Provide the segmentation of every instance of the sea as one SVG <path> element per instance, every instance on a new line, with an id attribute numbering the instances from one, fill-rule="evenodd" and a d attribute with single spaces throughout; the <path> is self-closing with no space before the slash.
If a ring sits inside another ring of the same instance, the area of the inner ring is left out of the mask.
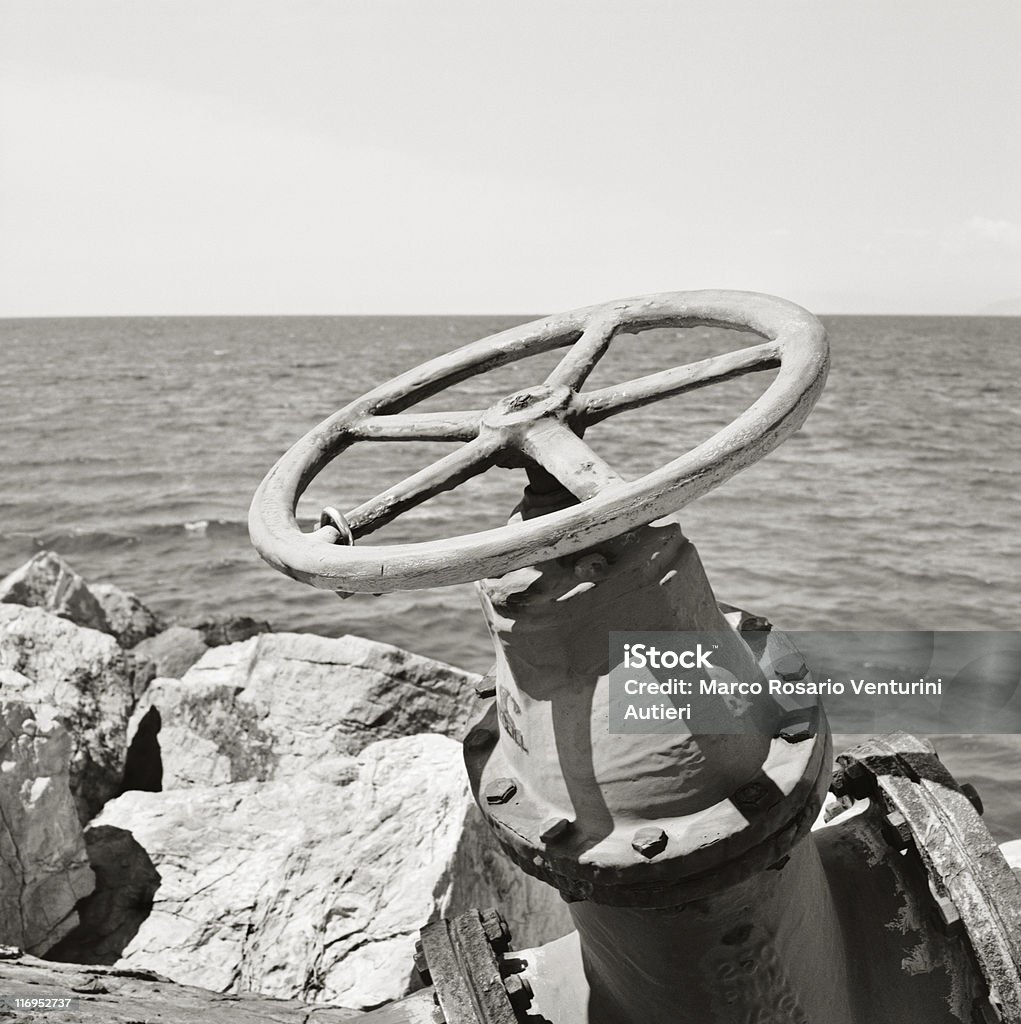
<path id="1" fill-rule="evenodd" d="M 113 581 L 184 624 L 241 613 L 269 620 L 277 630 L 359 634 L 481 672 L 493 662 L 491 648 L 472 585 L 344 599 L 287 579 L 262 562 L 248 540 L 246 514 L 254 489 L 275 460 L 310 427 L 376 384 L 438 354 L 533 318 L 511 315 L 414 317 L 161 317 L 4 320 L 0 326 L 0 569 L 9 572 L 40 550 L 56 550 L 90 581 Z M 777 450 L 682 511 L 684 531 L 695 541 L 718 597 L 792 630 L 1013 630 L 1021 628 L 1021 317 L 824 316 L 833 354 L 828 387 L 802 429 Z M 755 399 L 769 374 L 742 378 L 615 417 L 589 430 L 585 440 L 624 476 L 636 478 L 705 440 Z M 495 469 L 418 507 L 372 537 L 380 544 L 446 538 L 501 524 L 521 495 L 523 471 Z M 348 509 L 451 450 L 443 443 L 389 442 L 357 444 L 320 475 L 299 503 L 298 517 L 310 530 L 324 504 Z M 942 737 L 937 745 L 949 766 L 983 793 L 993 831 L 1002 839 L 1021 836 L 1021 738 L 1012 736 Z M 618 337 L 586 386 L 599 387 L 748 344 L 748 337 L 708 328 L 656 330 Z M 544 378 L 559 356 L 548 352 L 471 379 L 421 405 L 423 409 L 479 408 Z"/>

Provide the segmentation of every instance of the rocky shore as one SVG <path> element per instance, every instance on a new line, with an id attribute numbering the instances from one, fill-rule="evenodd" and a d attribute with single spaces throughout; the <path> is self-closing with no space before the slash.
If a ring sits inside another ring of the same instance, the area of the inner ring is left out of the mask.
<path id="1" fill-rule="evenodd" d="M 468 791 L 459 740 L 476 699 L 472 674 L 373 640 L 271 632 L 269 624 L 241 617 L 187 625 L 165 622 L 134 596 L 112 585 L 88 583 L 58 556 L 44 551 L 0 582 L 0 946 L 0 972 L 7 994 L 22 981 L 29 991 L 97 976 L 103 991 L 133 986 L 166 1011 L 160 1020 L 215 1019 L 204 999 L 243 1014 L 225 1019 L 333 1020 L 401 997 L 420 985 L 411 963 L 418 930 L 432 919 L 476 906 L 500 905 L 519 946 L 538 944 L 569 931 L 569 917 L 555 893 L 516 870 L 495 846 Z M 274 1002 L 261 1010 L 253 994 Z M 103 1000 L 86 988 L 78 998 Z"/>

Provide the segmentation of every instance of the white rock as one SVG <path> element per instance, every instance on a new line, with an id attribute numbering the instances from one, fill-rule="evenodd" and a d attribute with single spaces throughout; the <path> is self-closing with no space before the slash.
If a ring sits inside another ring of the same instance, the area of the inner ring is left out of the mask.
<path id="1" fill-rule="evenodd" d="M 373 740 L 422 732 L 460 736 L 477 699 L 473 687 L 479 676 L 394 647 L 355 636 L 326 638 L 308 634 L 261 634 L 243 642 L 210 649 L 181 679 L 156 679 L 135 711 L 132 729 L 151 706 L 157 709 L 161 719 L 160 745 L 163 764 L 163 788 L 290 777 L 308 773 L 330 779 L 336 758 L 355 753 Z"/>
<path id="2" fill-rule="evenodd" d="M 420 928 L 438 915 L 458 912 L 468 905 L 513 907 L 509 919 L 516 943 L 519 928 L 529 944 L 553 935 L 525 936 L 523 920 L 539 907 L 559 909 L 558 923 L 544 910 L 543 928 L 566 932 L 571 924 L 557 896 L 503 861 L 503 869 L 470 871 L 503 856 L 479 846 L 492 843 L 468 790 L 459 744 L 441 735 L 418 735 L 369 743 L 357 757 L 334 756 L 332 784 L 307 773 L 261 783 L 253 781 L 152 793 L 131 792 L 108 804 L 95 824 L 128 830 L 147 852 L 162 879 L 152 911 L 126 949 L 119 965 L 154 969 L 181 982 L 228 992 L 250 989 L 274 996 L 368 1008 L 409 992 L 414 944 Z"/>
<path id="3" fill-rule="evenodd" d="M 2 696 L 36 706 L 45 705 L 56 709 L 71 738 L 70 782 L 82 822 L 87 820 L 119 789 L 126 745 L 127 724 L 134 704 L 132 664 L 111 635 L 77 625 L 40 608 L 0 603 L 0 669 L 14 673 L 4 681 Z"/>
<path id="4" fill-rule="evenodd" d="M 78 624 L 102 631 L 109 631 L 109 624 L 104 610 L 81 576 L 55 553 L 44 550 L 0 581 L 0 602 L 42 608 Z"/>
<path id="5" fill-rule="evenodd" d="M 150 678 L 157 676 L 178 678 L 184 675 L 203 655 L 209 649 L 204 636 L 200 629 L 180 626 L 171 626 L 157 634 L 142 640 L 130 652 L 138 663 L 151 665 Z"/>
<path id="6" fill-rule="evenodd" d="M 141 641 L 157 634 L 163 629 L 163 623 L 160 617 L 146 606 L 136 595 L 109 583 L 89 584 L 89 589 L 101 607 L 108 624 L 108 630 L 124 648 L 132 648 Z"/>
<path id="7" fill-rule="evenodd" d="M 51 708 L 7 700 L 7 691 L 28 688 L 29 681 L 9 670 L 1 670 L 0 679 L 0 743 L 0 943 L 14 945 L 41 956 L 77 924 L 76 901 L 92 892 L 93 882 L 79 820 L 67 780 L 72 740 Z"/>

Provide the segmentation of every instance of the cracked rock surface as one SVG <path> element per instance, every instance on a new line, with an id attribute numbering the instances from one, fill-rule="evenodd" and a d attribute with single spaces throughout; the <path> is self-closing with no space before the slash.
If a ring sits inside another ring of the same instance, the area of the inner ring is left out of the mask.
<path id="1" fill-rule="evenodd" d="M 93 629 L 80 626 L 41 608 L 0 603 L 0 671 L 8 671 L 1 691 L 5 699 L 15 699 L 32 706 L 44 705 L 56 710 L 71 740 L 69 779 L 81 821 L 86 822 L 119 790 L 127 741 L 127 725 L 136 700 L 134 664 L 113 637 Z"/>
<path id="2" fill-rule="evenodd" d="M 0 946 L 0 988 L 7 997 L 40 997 L 78 999 L 78 1010 L 53 1009 L 30 1019 L 55 1024 L 139 1024 L 152 1021 L 161 1024 L 334 1024 L 360 1015 L 356 1011 L 326 1006 L 308 1006 L 300 1002 L 273 999 L 254 994 L 226 995 L 176 983 L 158 973 L 114 967 L 81 967 L 77 965 L 50 963 L 22 953 L 19 949 Z M 29 1018 L 19 1016 L 10 1019 L 21 1021 Z"/>
<path id="3" fill-rule="evenodd" d="M 93 826 L 124 830 L 145 849 L 161 879 L 152 907 L 117 964 L 162 972 L 181 982 L 224 992 L 255 990 L 270 995 L 368 1010 L 413 989 L 413 950 L 419 929 L 435 917 L 479 904 L 513 906 L 510 924 L 516 939 L 527 931 L 567 929 L 567 915 L 555 893 L 521 874 L 493 849 L 491 871 L 485 879 L 462 869 L 480 864 L 491 841 L 468 791 L 458 743 L 439 735 L 417 735 L 371 742 L 358 755 L 334 760 L 331 780 L 307 775 L 261 783 L 250 781 L 219 786 L 193 786 L 157 793 L 131 792 L 108 804 Z"/>
<path id="4" fill-rule="evenodd" d="M 308 772 L 330 775 L 332 759 L 356 753 L 375 740 L 425 731 L 460 737 L 477 698 L 472 688 L 479 676 L 385 644 L 350 635 L 332 639 L 309 634 L 265 633 L 239 643 L 212 648 L 179 679 L 155 679 L 139 703 L 131 730 L 154 707 L 159 714 L 163 788 L 256 780 L 261 781 Z"/>
<path id="5" fill-rule="evenodd" d="M 4 941 L 16 943 L 31 952 L 44 952 L 77 924 L 76 902 L 93 891 L 93 878 L 68 780 L 68 766 L 73 742 L 51 708 L 29 706 L 19 701 L 0 700 L 0 932 Z M 19 682 L 12 671 L 0 671 L 0 695 Z"/>

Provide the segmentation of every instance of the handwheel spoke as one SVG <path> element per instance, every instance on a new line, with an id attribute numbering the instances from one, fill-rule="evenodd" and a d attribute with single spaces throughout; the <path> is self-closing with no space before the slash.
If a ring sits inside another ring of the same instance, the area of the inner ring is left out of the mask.
<path id="1" fill-rule="evenodd" d="M 754 372 L 774 368 L 780 365 L 780 346 L 775 341 L 723 354 L 704 360 L 644 376 L 616 385 L 581 394 L 580 423 L 586 426 L 621 412 L 637 408 L 656 401 Z"/>
<path id="2" fill-rule="evenodd" d="M 488 468 L 499 446 L 493 437 L 477 438 L 422 470 L 404 479 L 350 511 L 346 517 L 356 537 L 371 533 L 404 512 L 443 491 L 451 489 Z"/>
<path id="3" fill-rule="evenodd" d="M 609 346 L 610 342 L 620 325 L 616 319 L 607 318 L 599 320 L 587 326 L 580 337 L 571 347 L 557 366 L 546 379 L 548 385 L 565 385 L 575 390 L 581 387 Z"/>
<path id="4" fill-rule="evenodd" d="M 482 410 L 469 411 L 411 413 L 390 415 L 380 414 L 363 417 L 349 428 L 351 433 L 360 440 L 389 441 L 470 441 L 478 436 Z"/>
<path id="5" fill-rule="evenodd" d="M 624 482 L 622 477 L 565 424 L 557 420 L 545 420 L 537 424 L 526 433 L 520 444 L 521 451 L 539 464 L 580 500 L 591 498 L 607 488 Z"/>

